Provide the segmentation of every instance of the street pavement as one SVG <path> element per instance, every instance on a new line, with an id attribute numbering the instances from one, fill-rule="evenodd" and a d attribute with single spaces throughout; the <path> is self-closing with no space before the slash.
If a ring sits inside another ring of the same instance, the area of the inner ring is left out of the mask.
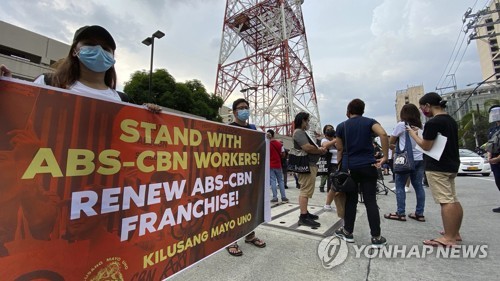
<path id="1" fill-rule="evenodd" d="M 344 262 L 332 268 L 325 268 L 318 255 L 318 247 L 323 239 L 331 239 L 331 233 L 343 223 L 334 212 L 325 212 L 322 208 L 324 204 L 326 193 L 320 193 L 318 187 L 309 203 L 309 212 L 319 215 L 320 228 L 314 229 L 297 225 L 299 213 L 298 206 L 298 191 L 295 187 L 293 177 L 289 177 L 286 193 L 291 203 L 274 206 L 271 210 L 273 218 L 271 222 L 260 225 L 256 230 L 257 236 L 267 242 L 267 246 L 261 249 L 246 243 L 240 238 L 239 244 L 244 254 L 239 257 L 230 256 L 224 249 L 174 276 L 170 280 L 337 280 L 382 280 L 386 281 L 399 280 L 500 280 L 498 273 L 500 254 L 500 213 L 492 213 L 492 209 L 500 206 L 500 193 L 496 187 L 493 177 L 461 176 L 456 179 L 457 194 L 464 210 L 464 216 L 461 232 L 463 240 L 462 245 L 487 245 L 487 258 L 447 258 L 437 257 L 437 249 L 432 253 L 419 258 L 415 254 L 411 257 L 401 258 L 401 253 L 397 258 L 371 257 L 362 253 L 358 258 L 355 251 L 364 245 L 370 245 L 370 237 L 366 211 L 362 203 L 358 204 L 357 216 L 354 234 L 355 244 L 347 244 L 348 254 Z M 380 210 L 382 234 L 388 241 L 388 247 L 411 247 L 415 245 L 422 249 L 422 240 L 437 238 L 442 227 L 439 204 L 435 204 L 429 189 L 425 187 L 426 197 L 425 212 L 426 222 L 419 222 L 409 219 L 405 222 L 384 219 L 382 214 L 396 211 L 395 193 L 377 195 Z M 413 212 L 415 207 L 415 194 L 413 190 L 407 194 L 406 205 L 406 214 Z M 385 176 L 385 186 L 394 187 L 393 183 L 388 183 L 390 176 Z M 316 187 L 320 186 L 318 176 Z"/>

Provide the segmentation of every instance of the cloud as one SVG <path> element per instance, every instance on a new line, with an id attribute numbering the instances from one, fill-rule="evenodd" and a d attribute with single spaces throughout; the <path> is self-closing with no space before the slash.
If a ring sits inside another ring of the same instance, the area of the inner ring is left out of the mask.
<path id="1" fill-rule="evenodd" d="M 444 70 L 462 25 L 461 19 L 471 0 L 455 0 L 451 6 L 447 0 L 418 0 L 339 1 L 316 0 L 303 2 L 302 8 L 306 29 L 320 115 L 323 124 L 344 121 L 347 103 L 354 97 L 362 98 L 367 104 L 366 115 L 378 120 L 383 124 L 396 122 L 394 104 L 396 91 L 410 86 L 423 84 L 427 91 L 433 90 Z M 162 30 L 167 36 L 155 41 L 154 68 L 166 68 L 179 82 L 198 78 L 210 92 L 214 90 L 225 6 L 225 0 L 154 0 L 150 1 L 118 0 L 98 1 L 42 0 L 38 1 L 20 0 L 7 0 L 2 2 L 0 17 L 4 21 L 67 43 L 71 42 L 75 30 L 80 26 L 92 24 L 102 25 L 112 33 L 117 43 L 117 65 L 119 89 L 135 70 L 149 69 L 151 49 L 140 42 L 157 30 Z M 481 81 L 481 75 L 475 43 L 471 42 L 456 75 L 459 85 Z"/>
<path id="2" fill-rule="evenodd" d="M 401 1 L 387 0 L 374 7 L 370 19 L 368 32 L 360 36 L 359 31 L 366 30 L 359 26 L 346 24 L 339 27 L 344 30 L 342 38 L 352 29 L 354 34 L 362 38 L 345 44 L 341 41 L 327 49 L 332 54 L 328 60 L 315 60 L 315 53 L 311 55 L 315 69 L 315 79 L 317 92 L 319 93 L 321 118 L 322 122 L 337 122 L 344 118 L 346 105 L 353 97 L 359 97 L 366 102 L 366 115 L 379 120 L 386 129 L 392 125 L 384 123 L 396 123 L 395 102 L 395 94 L 397 90 L 405 89 L 410 86 L 423 84 L 426 91 L 434 90 L 437 82 L 445 67 L 462 24 L 461 16 L 466 9 L 467 5 L 449 5 L 443 1 L 424 0 L 420 1 Z M 465 84 L 464 79 L 480 79 L 475 46 L 470 45 L 457 74 L 457 78 Z M 343 48 L 346 44 L 350 48 Z M 337 26 L 342 23 L 337 21 Z"/>

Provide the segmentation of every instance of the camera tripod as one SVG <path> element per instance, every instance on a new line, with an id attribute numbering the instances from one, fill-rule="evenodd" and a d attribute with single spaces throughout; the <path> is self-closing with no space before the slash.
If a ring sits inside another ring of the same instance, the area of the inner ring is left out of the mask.
<path id="1" fill-rule="evenodd" d="M 378 178 L 377 179 L 377 184 L 376 189 L 377 187 L 376 194 L 379 195 L 386 195 L 390 192 L 389 191 L 395 194 L 395 192 L 385 185 L 383 173 L 381 168 L 378 168 L 377 171 Z M 362 193 L 359 193 L 359 202 L 362 203 L 364 202 Z"/>

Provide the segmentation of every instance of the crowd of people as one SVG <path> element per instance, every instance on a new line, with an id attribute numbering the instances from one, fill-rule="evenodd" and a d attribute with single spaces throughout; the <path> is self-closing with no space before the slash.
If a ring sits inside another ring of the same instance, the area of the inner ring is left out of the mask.
<path id="1" fill-rule="evenodd" d="M 432 92 L 424 95 L 419 101 L 419 107 L 409 103 L 401 109 L 400 119 L 390 136 L 375 119 L 364 116 L 365 104 L 361 99 L 354 99 L 347 105 L 346 120 L 335 126 L 325 125 L 319 144 L 309 135 L 311 116 L 305 112 L 298 113 L 294 118 L 293 149 L 307 154 L 308 164 L 307 173 L 292 173 L 300 192 L 298 202 L 300 210 L 298 225 L 319 228 L 318 216 L 308 211 L 308 203 L 315 190 L 319 156 L 326 158 L 328 173 L 321 176 L 319 190 L 326 193 L 324 210 L 331 210 L 334 201 L 339 217 L 344 218 L 344 225 L 334 233 L 348 242 L 354 242 L 354 230 L 359 191 L 363 197 L 374 247 L 382 247 L 388 242 L 381 234 L 379 207 L 376 198 L 378 173 L 381 169 L 385 175 L 392 174 L 395 187 L 397 205 L 395 211 L 383 215 L 385 219 L 405 221 L 407 217 L 424 223 L 425 194 L 423 183 L 425 175 L 435 202 L 440 205 L 443 227 L 442 236 L 424 241 L 424 245 L 451 247 L 461 240 L 460 231 L 463 215 L 463 210 L 455 191 L 455 178 L 460 164 L 458 150 L 458 125 L 446 111 L 446 102 L 436 93 Z M 114 68 L 116 44 L 110 33 L 101 26 L 84 26 L 76 31 L 67 57 L 63 59 L 53 74 L 42 75 L 33 82 L 72 90 L 81 94 L 97 96 L 112 100 L 124 100 L 123 94 L 116 91 L 116 73 Z M 278 187 L 281 203 L 287 203 L 287 159 L 289 151 L 277 138 L 274 130 L 267 130 L 270 147 L 270 185 L 272 192 L 271 203 L 278 203 Z M 348 172 L 358 187 L 357 192 L 336 192 L 328 175 L 337 169 Z M 244 99 L 238 99 L 233 104 L 234 122 L 229 125 L 253 129 L 257 128 L 248 122 L 249 114 L 249 103 Z M 412 154 L 413 168 L 408 172 L 393 171 L 395 149 L 397 145 L 400 151 L 406 149 Z M 416 144 L 426 151 L 430 151 L 440 135 L 448 138 L 441 157 L 437 160 L 417 150 Z M 491 150 L 486 153 L 500 191 L 500 151 Z M 490 121 L 494 124 L 489 133 L 489 139 L 493 138 L 500 133 L 500 106 L 490 108 Z M 406 185 L 410 181 L 416 196 L 415 210 L 406 215 Z M 260 248 L 267 245 L 252 232 L 246 236 L 244 241 Z M 234 256 L 243 255 L 239 245 L 235 242 L 227 247 L 228 253 Z M 0 242 L 0 255 L 6 254 L 1 244 L 12 239 L 12 233 L 6 233 Z M 13 76 L 8 67 L 1 65 L 0 76 Z M 153 104 L 146 104 L 147 109 L 156 112 L 162 110 Z M 420 111 L 429 119 L 423 127 Z M 380 144 L 374 142 L 374 137 L 378 137 Z M 492 210 L 500 214 L 500 207 Z M 5 218 L 5 223 L 9 223 L 9 218 Z"/>
<path id="2" fill-rule="evenodd" d="M 336 129 L 331 125 L 325 125 L 317 145 L 311 140 L 304 137 L 303 131 L 309 129 L 300 120 L 309 119 L 305 112 L 297 114 L 299 130 L 293 133 L 294 148 L 301 148 L 308 153 L 311 165 L 321 156 L 328 164 L 328 175 L 337 170 L 348 171 L 358 187 L 357 192 L 349 193 L 335 192 L 329 176 L 320 175 L 319 192 L 327 191 L 324 211 L 333 211 L 332 203 L 334 201 L 338 216 L 343 219 L 344 225 L 334 234 L 348 242 L 354 242 L 354 228 L 358 198 L 358 193 L 362 194 L 364 201 L 372 238 L 372 247 L 383 247 L 387 241 L 381 234 L 379 208 L 376 201 L 377 183 L 377 174 L 392 176 L 391 182 L 395 184 L 396 203 L 395 211 L 382 215 L 387 220 L 405 221 L 410 218 L 419 222 L 426 222 L 424 214 L 426 197 L 424 186 L 429 188 L 435 202 L 440 205 L 443 228 L 440 237 L 424 240 L 422 244 L 435 247 L 451 247 L 461 241 L 460 229 L 463 216 L 463 209 L 457 197 L 455 182 L 460 162 L 458 151 L 458 125 L 446 111 L 446 101 L 437 93 L 431 92 L 424 95 L 419 101 L 419 105 L 409 104 L 402 107 L 400 114 L 401 119 L 395 126 L 392 132 L 389 136 L 377 121 L 363 116 L 365 104 L 361 99 L 354 99 L 347 106 L 347 120 L 339 124 Z M 307 210 L 307 202 L 302 198 L 311 198 L 311 181 L 315 176 L 315 169 L 308 174 L 292 174 L 300 179 L 296 184 L 301 190 L 298 202 L 302 202 L 298 225 L 316 227 L 320 225 Z M 488 136 L 490 140 L 495 137 L 500 138 L 500 106 L 494 106 L 489 110 L 491 127 Z M 494 149 L 485 153 L 492 168 L 496 184 L 500 191 L 500 151 Z M 417 145 L 427 152 L 433 149 L 434 143 L 442 136 L 446 137 L 447 141 L 440 159 L 435 159 L 417 149 Z M 403 150 L 411 155 L 412 168 L 408 171 L 395 171 L 394 166 Z M 406 213 L 406 199 L 410 184 L 415 195 L 416 203 L 412 212 Z M 425 116 L 427 121 L 424 127 L 421 114 Z M 500 212 L 500 206 L 492 211 Z M 380 143 L 373 141 L 377 136 Z"/>

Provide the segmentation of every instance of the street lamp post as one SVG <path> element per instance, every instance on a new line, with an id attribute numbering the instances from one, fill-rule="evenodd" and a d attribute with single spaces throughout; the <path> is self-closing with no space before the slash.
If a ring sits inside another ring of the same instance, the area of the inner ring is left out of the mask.
<path id="1" fill-rule="evenodd" d="M 254 86 L 250 87 L 241 89 L 240 92 L 243 93 L 244 97 L 247 101 L 249 104 L 250 102 L 250 97 L 251 93 L 249 93 L 250 89 L 255 94 L 255 92 L 256 92 L 258 88 Z M 256 94 L 255 97 L 255 105 L 252 111 L 252 117 L 254 118 L 256 117 L 257 105 L 257 99 Z M 252 120 L 255 122 L 255 121 L 253 118 Z"/>
<path id="2" fill-rule="evenodd" d="M 150 62 L 149 81 L 149 93 L 150 99 L 154 100 L 152 94 L 152 73 L 153 65 L 154 45 L 154 38 L 158 38 L 159 39 L 165 36 L 165 35 L 166 34 L 159 30 L 158 30 L 154 33 L 153 33 L 151 37 L 148 37 L 141 42 L 147 46 L 151 46 L 151 55 Z"/>

